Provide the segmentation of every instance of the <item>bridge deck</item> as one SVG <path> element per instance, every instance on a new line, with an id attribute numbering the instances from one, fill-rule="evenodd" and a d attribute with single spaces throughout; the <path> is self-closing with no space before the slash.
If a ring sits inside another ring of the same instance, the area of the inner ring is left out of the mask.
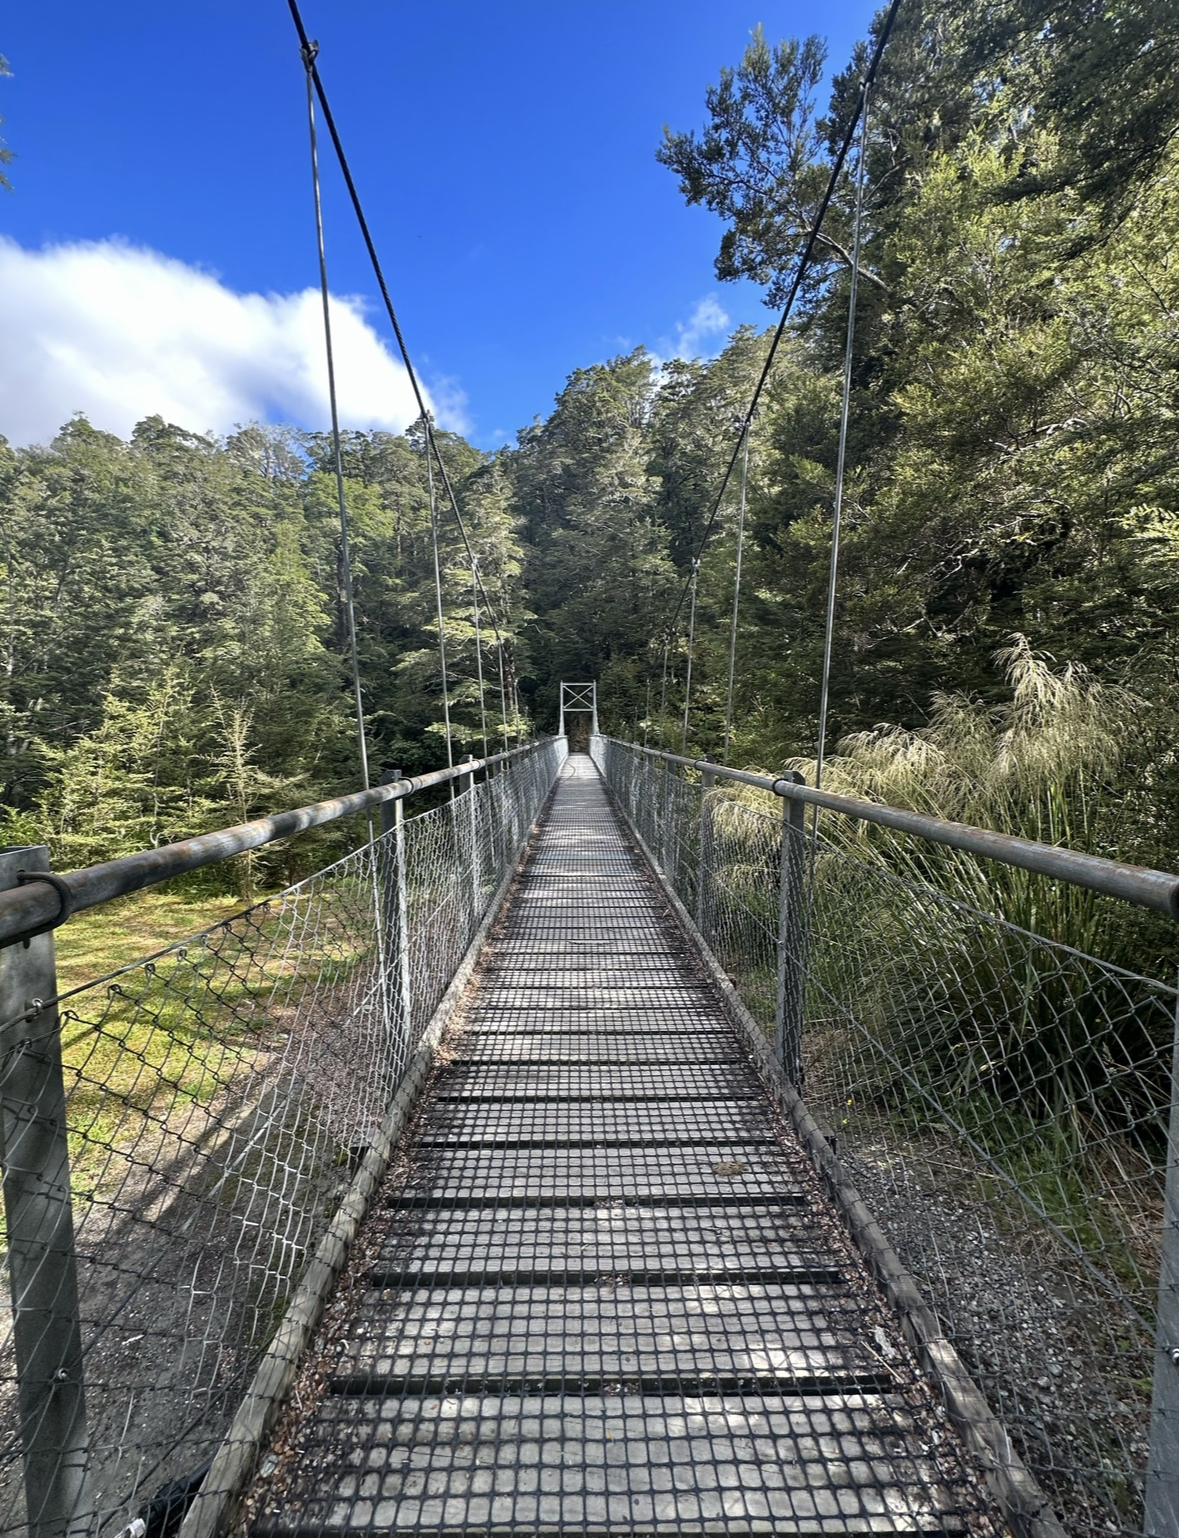
<path id="1" fill-rule="evenodd" d="M 590 760 L 571 758 L 414 1126 L 407 1159 L 375 1208 L 345 1296 L 358 1300 L 325 1342 L 304 1417 L 252 1501 L 256 1538 L 401 1529 L 431 1534 L 840 1533 L 996 1534 L 1002 1530 L 956 1439 L 793 1138 L 787 1131 L 651 875 L 618 826 Z"/>

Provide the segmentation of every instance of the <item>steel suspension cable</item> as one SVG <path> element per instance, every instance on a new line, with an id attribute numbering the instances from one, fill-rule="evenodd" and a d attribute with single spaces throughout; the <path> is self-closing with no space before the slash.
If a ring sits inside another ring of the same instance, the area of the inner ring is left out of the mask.
<path id="1" fill-rule="evenodd" d="M 864 83 L 859 162 L 857 169 L 855 211 L 838 448 L 833 513 L 832 537 L 827 598 L 815 778 L 815 787 L 821 789 L 826 741 L 833 639 L 850 405 L 857 296 L 862 230 L 862 219 L 869 116 L 868 87 Z"/>
<path id="2" fill-rule="evenodd" d="M 750 428 L 746 423 L 743 438 L 744 442 L 742 460 L 737 538 L 731 623 L 723 754 L 723 762 L 726 767 L 729 763 L 735 672 L 737 633 L 747 491 Z"/>
<path id="3" fill-rule="evenodd" d="M 860 93 L 832 167 L 827 185 L 809 229 L 787 298 L 747 409 L 741 422 L 741 430 L 727 465 L 695 553 L 695 560 L 701 555 L 716 522 L 723 499 L 740 455 L 745 431 L 752 423 L 804 278 L 811 263 L 822 225 L 840 178 L 847 155 L 855 138 L 865 104 L 894 24 L 900 0 L 891 0 L 870 64 L 861 83 Z M 689 582 L 684 581 L 668 624 L 674 627 L 688 592 Z"/>
<path id="4" fill-rule="evenodd" d="M 668 674 L 669 646 L 670 639 L 669 635 L 665 633 L 663 649 L 662 677 L 660 704 L 659 740 L 661 748 L 666 746 L 666 732 L 665 728 L 666 716 L 666 705 Z"/>
<path id="5" fill-rule="evenodd" d="M 691 593 L 684 705 L 681 741 L 681 752 L 686 755 L 686 751 L 690 706 L 698 580 L 699 558 L 693 564 L 691 580 Z"/>
<path id="6" fill-rule="evenodd" d="M 869 66 L 861 83 L 860 95 L 835 159 L 825 191 L 812 222 L 783 310 L 778 322 L 748 407 L 742 420 L 740 433 L 726 467 L 694 556 L 698 560 L 709 539 L 742 448 L 745 436 L 752 424 L 804 277 L 812 259 L 822 225 L 867 103 L 868 92 L 873 84 L 899 9 L 900 0 L 891 0 Z M 667 628 L 668 634 L 674 629 L 690 586 L 690 578 L 681 585 Z"/>
<path id="7" fill-rule="evenodd" d="M 351 562 L 349 522 L 344 482 L 330 310 L 330 294 L 327 270 L 312 79 L 317 45 L 308 44 L 302 49 L 306 76 L 309 141 L 329 396 L 330 417 L 341 541 L 341 558 L 363 791 L 371 789 L 359 662 Z M 382 1018 L 389 1019 L 387 991 L 389 975 L 385 960 L 385 923 L 382 914 L 383 898 L 379 883 L 374 881 L 373 890 L 379 987 L 382 1003 Z M 377 834 L 371 808 L 366 814 L 369 850 L 375 855 Z"/>
<path id="8" fill-rule="evenodd" d="M 335 372 L 319 172 L 313 86 L 314 60 L 318 45 L 304 41 L 302 51 L 307 81 L 307 102 L 313 191 L 329 396 L 330 414 L 339 521 L 341 534 L 341 560 L 362 779 L 364 790 L 370 789 L 367 746 L 358 652 L 350 550 L 349 523 L 344 483 Z"/>
<path id="9" fill-rule="evenodd" d="M 482 659 L 482 646 L 478 595 L 477 564 L 472 563 L 472 597 L 475 644 L 483 753 L 484 758 L 488 756 L 487 720 Z"/>
<path id="10" fill-rule="evenodd" d="M 473 552 L 464 521 L 447 469 L 435 442 L 427 404 L 397 316 L 369 226 L 315 60 L 319 44 L 312 49 L 296 0 L 288 0 L 288 6 L 303 50 L 311 55 L 307 66 L 324 118 L 375 277 L 421 417 L 426 423 L 427 442 L 433 445 L 445 491 L 465 544 L 469 558 L 473 559 Z M 505 645 L 494 607 L 479 578 L 485 606 L 500 647 Z"/>
<path id="11" fill-rule="evenodd" d="M 510 732 L 508 718 L 505 676 L 504 657 L 502 648 L 497 648 L 498 678 L 501 709 L 501 724 L 502 740 L 501 747 L 506 750 Z"/>
<path id="12" fill-rule="evenodd" d="M 435 586 L 438 644 L 441 666 L 442 691 L 448 767 L 454 767 L 445 639 L 440 555 L 439 549 L 437 509 L 432 457 L 427 441 L 426 448 L 426 458 Z"/>
<path id="13" fill-rule="evenodd" d="M 429 441 L 433 448 L 435 458 L 469 561 L 473 568 L 478 589 L 482 596 L 499 646 L 503 648 L 504 642 L 495 611 L 479 574 L 474 549 L 463 517 L 431 422 L 427 418 L 427 432 Z"/>

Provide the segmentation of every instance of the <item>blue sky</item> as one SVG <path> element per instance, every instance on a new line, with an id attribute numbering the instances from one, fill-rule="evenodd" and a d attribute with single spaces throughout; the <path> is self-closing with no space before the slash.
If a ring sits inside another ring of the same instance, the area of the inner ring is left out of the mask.
<path id="1" fill-rule="evenodd" d="M 815 31 L 829 39 L 831 65 L 842 68 L 873 7 L 847 0 L 766 5 L 749 0 L 424 0 L 305 0 L 303 11 L 406 332 L 441 418 L 492 448 L 551 406 L 569 371 L 642 344 L 656 352 L 713 351 L 738 323 L 770 321 L 755 287 L 717 283 L 711 266 L 722 227 L 706 210 L 686 208 L 670 173 L 653 160 L 663 126 L 700 127 L 705 86 L 738 57 L 759 20 L 772 38 Z M 14 193 L 0 195 L 0 333 L 7 339 L 0 385 L 0 430 L 16 443 L 44 438 L 75 408 L 117 432 L 151 408 L 194 428 L 221 430 L 251 414 L 322 426 L 322 393 L 309 287 L 316 283 L 301 62 L 284 0 L 119 0 L 104 8 L 50 0 L 7 10 L 0 42 L 14 75 L 0 84 Z M 385 351 L 386 327 L 339 179 L 324 157 L 329 268 L 344 340 L 343 413 L 357 426 L 398 425 L 408 414 L 403 381 Z"/>

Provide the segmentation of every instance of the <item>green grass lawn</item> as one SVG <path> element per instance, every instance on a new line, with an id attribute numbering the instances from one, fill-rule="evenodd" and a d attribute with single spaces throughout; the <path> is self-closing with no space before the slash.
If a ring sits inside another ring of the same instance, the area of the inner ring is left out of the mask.
<path id="1" fill-rule="evenodd" d="M 88 1196 L 104 1185 L 115 1186 L 126 1176 L 126 1166 L 109 1152 L 120 1146 L 134 1147 L 151 1130 L 184 1119 L 186 1107 L 206 1106 L 233 1077 L 248 1073 L 257 1050 L 234 1030 L 233 1008 L 261 978 L 221 979 L 213 997 L 205 975 L 213 972 L 203 947 L 190 948 L 188 959 L 161 963 L 161 969 L 136 969 L 91 991 L 85 985 L 235 916 L 244 906 L 236 895 L 150 889 L 78 914 L 55 932 L 58 994 L 84 989 L 62 1005 L 63 1059 L 67 1092 L 73 1184 L 77 1196 Z M 4 1245 L 5 1225 L 0 1212 L 0 1249 Z"/>
<path id="2" fill-rule="evenodd" d="M 243 910 L 241 898 L 232 894 L 205 895 L 149 889 L 80 913 L 55 933 L 59 993 L 64 993 L 173 943 L 199 933 Z"/>
<path id="3" fill-rule="evenodd" d="M 297 1002 L 310 984 L 322 1010 L 332 1011 L 333 997 L 370 955 L 371 892 L 346 878 L 327 887 L 248 908 L 234 895 L 151 889 L 79 914 L 55 933 L 63 1061 L 73 1189 L 78 1200 L 140 1202 L 157 1164 L 200 1159 L 199 1146 L 220 1106 L 237 1115 L 275 1053 L 283 1052 Z M 5 1239 L 0 1211 L 0 1249 Z"/>

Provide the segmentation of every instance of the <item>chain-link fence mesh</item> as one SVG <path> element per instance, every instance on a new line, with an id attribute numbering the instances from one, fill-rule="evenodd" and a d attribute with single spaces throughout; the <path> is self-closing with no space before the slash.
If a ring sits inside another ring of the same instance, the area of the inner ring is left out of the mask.
<path id="1" fill-rule="evenodd" d="M 514 864 L 561 765 L 565 743 L 552 740 L 503 764 L 495 775 L 415 817 L 296 886 L 194 937 L 62 997 L 60 1003 L 89 1439 L 90 1532 L 114 1532 L 165 1484 L 201 1470 L 225 1432 L 306 1265 L 385 1114 L 408 1060 L 481 922 L 491 896 Z M 6 1291 L 0 1305 L 0 1532 L 19 1531 L 34 1514 L 26 1514 L 11 1312 Z M 0 1065 L 0 1097 L 11 1064 Z"/>
<path id="2" fill-rule="evenodd" d="M 980 907 L 977 897 L 998 878 L 968 858 L 824 812 L 819 829 L 788 825 L 774 796 L 738 787 L 712 789 L 633 748 L 598 738 L 593 751 L 614 794 L 760 1024 L 771 1033 L 792 973 L 800 977 L 802 1089 L 857 1185 L 1071 1534 L 1142 1533 L 1176 993 L 1173 987 Z M 1068 935 L 1114 936 L 1121 921 L 1109 901 L 1010 871 L 997 885 L 1005 909 Z M 778 961 L 784 828 L 789 867 L 802 875 L 802 916 Z"/>

